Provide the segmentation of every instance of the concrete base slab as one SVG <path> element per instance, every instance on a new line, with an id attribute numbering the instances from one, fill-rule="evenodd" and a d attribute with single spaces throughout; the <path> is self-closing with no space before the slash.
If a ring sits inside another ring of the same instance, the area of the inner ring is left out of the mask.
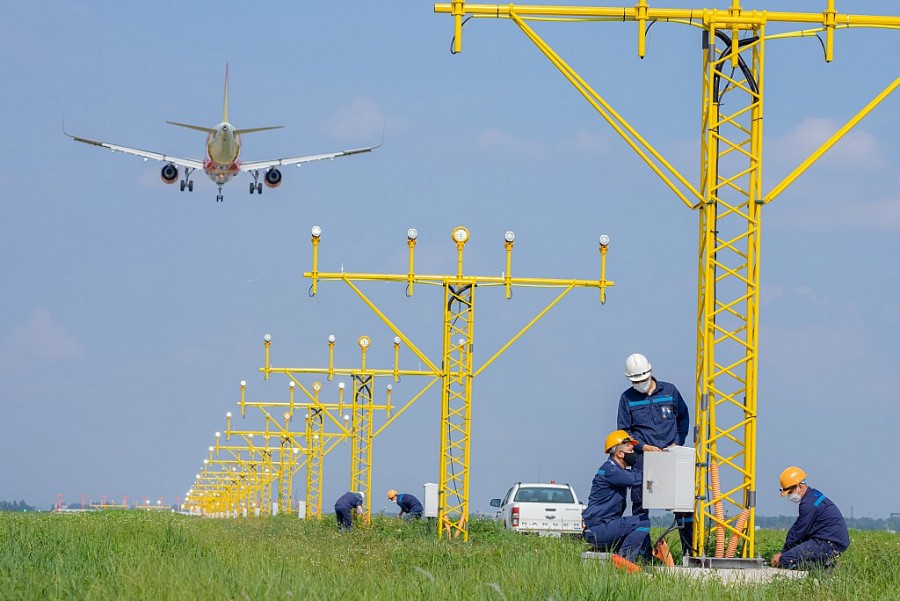
<path id="1" fill-rule="evenodd" d="M 807 576 L 809 572 L 766 567 L 756 569 L 748 568 L 723 568 L 715 569 L 711 568 L 653 567 L 652 569 L 656 572 L 676 575 L 682 577 L 690 577 L 696 579 L 716 579 L 724 583 L 767 583 L 777 579 L 801 579 Z"/>
<path id="2" fill-rule="evenodd" d="M 643 568 L 648 572 L 700 579 L 714 579 L 724 583 L 767 583 L 779 579 L 803 579 L 809 574 L 805 571 L 788 570 L 769 567 L 751 568 L 718 568 L 696 567 L 679 567 L 650 566 Z M 605 552 L 586 551 L 580 554 L 583 560 L 606 561 L 610 560 L 612 554 Z"/>

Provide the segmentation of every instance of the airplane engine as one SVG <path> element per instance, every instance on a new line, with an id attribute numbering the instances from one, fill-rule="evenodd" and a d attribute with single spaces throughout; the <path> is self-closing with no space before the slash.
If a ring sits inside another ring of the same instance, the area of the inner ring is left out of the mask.
<path id="1" fill-rule="evenodd" d="M 265 174 L 264 180 L 267 187 L 271 188 L 275 188 L 279 186 L 282 182 L 282 176 L 281 172 L 277 169 L 272 168 L 268 170 Z"/>
<path id="2" fill-rule="evenodd" d="M 167 184 L 174 184 L 178 180 L 179 176 L 179 171 L 177 167 L 170 163 L 162 167 L 160 175 L 163 182 Z"/>

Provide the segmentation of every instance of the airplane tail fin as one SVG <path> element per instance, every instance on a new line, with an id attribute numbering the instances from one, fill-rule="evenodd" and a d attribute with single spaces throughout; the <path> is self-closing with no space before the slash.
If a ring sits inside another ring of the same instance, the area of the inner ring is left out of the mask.
<path id="1" fill-rule="evenodd" d="M 188 124 L 181 123 L 177 122 L 167 121 L 167 123 L 174 125 L 191 129 L 203 132 L 209 134 L 213 134 L 216 130 L 213 128 Z"/>
<path id="2" fill-rule="evenodd" d="M 225 81 L 224 92 L 223 115 L 222 122 L 226 123 L 230 122 L 228 120 L 228 63 L 226 63 L 226 68 Z"/>

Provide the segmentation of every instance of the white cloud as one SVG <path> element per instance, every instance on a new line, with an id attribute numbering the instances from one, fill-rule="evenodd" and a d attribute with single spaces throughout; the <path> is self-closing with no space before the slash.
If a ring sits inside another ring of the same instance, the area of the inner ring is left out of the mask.
<path id="1" fill-rule="evenodd" d="M 784 135 L 765 141 L 765 148 L 768 154 L 767 159 L 772 160 L 779 164 L 787 164 L 792 169 L 807 157 L 842 126 L 833 120 L 809 116 Z M 836 143 L 819 161 L 833 169 L 845 171 L 862 169 L 876 170 L 884 167 L 883 153 L 880 143 L 876 137 L 856 127 Z"/>
<path id="2" fill-rule="evenodd" d="M 2 351 L 2 355 L 17 357 L 21 360 L 33 359 L 40 360 L 70 360 L 81 359 L 85 354 L 82 344 L 65 327 L 56 321 L 48 309 L 41 307 L 34 310 L 25 323 L 13 329 Z"/>
<path id="3" fill-rule="evenodd" d="M 837 200 L 821 202 L 816 205 L 815 210 L 811 210 L 808 206 L 800 208 L 787 207 L 779 218 L 779 225 L 808 231 L 857 230 L 894 231 L 900 230 L 900 194 L 872 200 Z"/>
<path id="4" fill-rule="evenodd" d="M 362 136 L 366 137 L 379 135 L 390 120 L 392 129 L 403 124 L 395 119 L 389 119 L 388 115 L 369 97 L 360 97 L 341 107 L 337 108 L 327 120 L 326 129 L 330 134 L 342 139 L 358 139 Z"/>

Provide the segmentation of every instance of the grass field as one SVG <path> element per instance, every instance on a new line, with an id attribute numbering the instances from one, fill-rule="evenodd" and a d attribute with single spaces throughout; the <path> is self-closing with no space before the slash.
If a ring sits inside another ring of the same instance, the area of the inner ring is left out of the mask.
<path id="1" fill-rule="evenodd" d="M 170 514 L 129 511 L 109 511 L 70 515 L 1 513 L 0 523 L 0 599 L 239 599 L 515 599 L 656 600 L 679 599 L 900 599 L 900 536 L 886 533 L 851 531 L 853 543 L 835 572 L 759 585 L 726 585 L 651 573 L 631 575 L 615 571 L 609 563 L 579 559 L 586 545 L 578 540 L 521 536 L 501 530 L 491 521 L 475 521 L 470 525 L 470 543 L 439 541 L 428 523 L 402 523 L 394 518 L 376 517 L 370 527 L 339 535 L 333 516 L 321 521 L 306 521 L 286 516 L 264 519 L 211 520 Z M 766 559 L 781 548 L 784 532 L 760 531 L 757 537 L 757 550 Z M 677 550 L 677 535 L 671 535 L 670 545 Z"/>

